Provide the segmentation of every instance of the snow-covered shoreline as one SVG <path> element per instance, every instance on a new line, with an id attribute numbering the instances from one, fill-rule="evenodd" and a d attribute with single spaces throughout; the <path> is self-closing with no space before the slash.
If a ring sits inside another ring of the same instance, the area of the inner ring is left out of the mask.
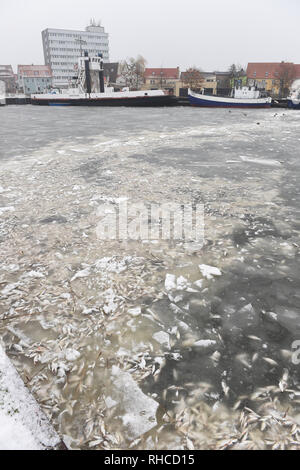
<path id="1" fill-rule="evenodd" d="M 57 446 L 60 442 L 60 438 L 54 430 L 34 399 L 27 389 L 5 353 L 0 343 L 0 450 L 41 450 Z"/>

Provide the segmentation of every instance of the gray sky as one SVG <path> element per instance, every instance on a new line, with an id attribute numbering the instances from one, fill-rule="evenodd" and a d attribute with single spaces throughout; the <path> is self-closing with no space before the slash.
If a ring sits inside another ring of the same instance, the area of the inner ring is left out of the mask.
<path id="1" fill-rule="evenodd" d="M 174 67 L 179 66 L 183 69 L 195 65 L 200 67 L 205 71 L 227 69 L 232 62 L 244 65 L 252 61 L 277 61 L 286 60 L 300 63 L 300 0 L 218 0 L 81 0 L 0 0 L 0 64 L 12 64 L 15 69 L 17 64 L 44 64 L 41 36 L 41 31 L 47 27 L 58 28 L 83 29 L 89 22 L 90 18 L 101 19 L 102 24 L 110 35 L 110 57 L 112 61 L 141 54 L 147 59 L 149 67 Z"/>

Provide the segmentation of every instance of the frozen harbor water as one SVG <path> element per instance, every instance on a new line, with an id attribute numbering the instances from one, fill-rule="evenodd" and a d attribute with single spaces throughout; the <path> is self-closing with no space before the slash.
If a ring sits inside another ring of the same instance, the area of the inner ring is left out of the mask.
<path id="1" fill-rule="evenodd" d="M 7 352 L 26 384 L 69 447 L 102 449 L 199 448 L 295 448 L 299 445 L 300 399 L 299 366 L 293 360 L 293 342 L 300 340 L 299 195 L 299 172 L 300 112 L 206 110 L 189 108 L 163 109 L 44 109 L 26 106 L 1 108 L 0 193 L 1 291 L 0 330 Z M 121 198 L 133 202 L 205 204 L 205 243 L 203 248 L 172 242 L 102 241 L 97 238 L 97 208 L 105 201 L 115 202 Z"/>

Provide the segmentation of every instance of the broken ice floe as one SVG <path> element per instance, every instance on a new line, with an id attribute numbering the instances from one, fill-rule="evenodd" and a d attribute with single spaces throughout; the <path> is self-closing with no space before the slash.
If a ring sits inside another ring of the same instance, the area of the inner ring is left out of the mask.
<path id="1" fill-rule="evenodd" d="M 153 427 L 157 425 L 156 414 L 158 407 L 158 403 L 143 393 L 129 373 L 122 371 L 118 366 L 113 366 L 112 371 L 112 382 L 115 388 L 114 392 L 117 398 L 113 396 L 113 400 L 117 400 L 121 409 L 123 409 L 122 418 L 124 429 L 124 433 L 129 440 L 136 439 L 152 429 Z"/>
<path id="2" fill-rule="evenodd" d="M 131 316 L 136 317 L 140 315 L 141 313 L 141 307 L 135 307 L 137 308 L 132 308 L 128 310 L 128 312 Z"/>
<path id="3" fill-rule="evenodd" d="M 8 284 L 1 292 L 3 296 L 5 296 L 9 294 L 13 291 L 17 289 L 21 284 L 18 282 L 16 283 Z"/>
<path id="4" fill-rule="evenodd" d="M 213 279 L 214 276 L 221 276 L 222 274 L 222 273 L 218 268 L 203 264 L 201 265 L 199 265 L 200 272 L 201 272 L 203 276 L 209 280 Z"/>
<path id="5" fill-rule="evenodd" d="M 105 398 L 105 403 L 107 408 L 110 409 L 117 405 L 118 403 L 118 402 L 114 400 L 109 396 Z"/>
<path id="6" fill-rule="evenodd" d="M 195 286 L 199 288 L 200 290 L 203 286 L 203 280 L 198 280 L 194 282 Z"/>
<path id="7" fill-rule="evenodd" d="M 171 348 L 170 343 L 170 338 L 169 334 L 162 331 L 158 332 L 153 334 L 153 338 L 160 344 L 168 349 L 170 349 Z"/>
<path id="8" fill-rule="evenodd" d="M 167 274 L 165 280 L 165 287 L 166 291 L 177 290 L 185 290 L 189 288 L 190 284 L 187 279 L 182 276 L 179 276 L 176 280 L 176 276 L 172 274 Z"/>
<path id="9" fill-rule="evenodd" d="M 171 274 L 167 274 L 165 280 L 165 289 L 168 291 L 175 289 L 176 289 L 177 286 L 175 280 L 176 282 L 176 276 Z"/>
<path id="10" fill-rule="evenodd" d="M 116 259 L 116 257 L 105 257 L 95 262 L 95 266 L 96 270 L 105 271 L 119 274 L 127 270 L 128 264 L 133 261 L 133 257 L 126 257 L 120 260 Z"/>
<path id="11" fill-rule="evenodd" d="M 240 156 L 241 160 L 248 163 L 254 163 L 269 166 L 279 167 L 282 166 L 281 162 L 277 161 L 278 160 L 266 159 L 260 159 L 244 156 Z"/>
<path id="12" fill-rule="evenodd" d="M 79 278 L 84 278 L 89 276 L 90 274 L 90 269 L 89 267 L 85 269 L 78 272 L 72 277 L 71 282 Z"/>
<path id="13" fill-rule="evenodd" d="M 0 215 L 1 217 L 4 213 L 9 212 L 14 212 L 15 210 L 16 209 L 12 206 L 9 206 L 5 207 L 0 207 Z"/>

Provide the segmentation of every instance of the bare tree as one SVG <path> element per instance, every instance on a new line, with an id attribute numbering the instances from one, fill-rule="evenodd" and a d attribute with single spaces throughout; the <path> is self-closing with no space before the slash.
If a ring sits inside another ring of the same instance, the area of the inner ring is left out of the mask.
<path id="1" fill-rule="evenodd" d="M 238 70 L 236 65 L 234 64 L 230 65 L 230 66 L 228 70 L 230 75 L 231 80 L 232 79 L 236 78 L 237 74 L 237 70 Z"/>
<path id="2" fill-rule="evenodd" d="M 120 74 L 126 87 L 133 89 L 140 89 L 144 82 L 144 75 L 145 71 L 146 61 L 140 54 L 136 59 L 130 58 L 120 63 Z"/>
<path id="3" fill-rule="evenodd" d="M 291 86 L 296 77 L 294 64 L 291 63 L 281 62 L 280 67 L 279 65 L 278 77 L 280 81 L 280 88 L 279 95 L 280 93 L 280 98 L 285 98 L 288 96 L 290 89 Z"/>
<path id="4" fill-rule="evenodd" d="M 239 64 L 231 64 L 228 70 L 230 74 L 230 78 L 232 79 L 236 78 L 240 78 L 245 72 L 244 68 Z"/>
<path id="5" fill-rule="evenodd" d="M 182 79 L 183 83 L 193 90 L 197 90 L 201 88 L 204 81 L 204 79 L 199 69 L 195 67 L 190 67 L 187 71 L 182 73 Z"/>
<path id="6" fill-rule="evenodd" d="M 145 58 L 143 56 L 139 55 L 138 56 L 136 60 L 136 72 L 135 70 L 136 78 L 136 82 L 137 88 L 139 88 L 143 85 L 146 66 L 147 62 Z"/>
<path id="7" fill-rule="evenodd" d="M 230 83 L 231 88 L 243 85 L 243 83 L 246 84 L 246 74 L 245 69 L 239 64 L 231 64 L 228 70 L 229 73 Z"/>

